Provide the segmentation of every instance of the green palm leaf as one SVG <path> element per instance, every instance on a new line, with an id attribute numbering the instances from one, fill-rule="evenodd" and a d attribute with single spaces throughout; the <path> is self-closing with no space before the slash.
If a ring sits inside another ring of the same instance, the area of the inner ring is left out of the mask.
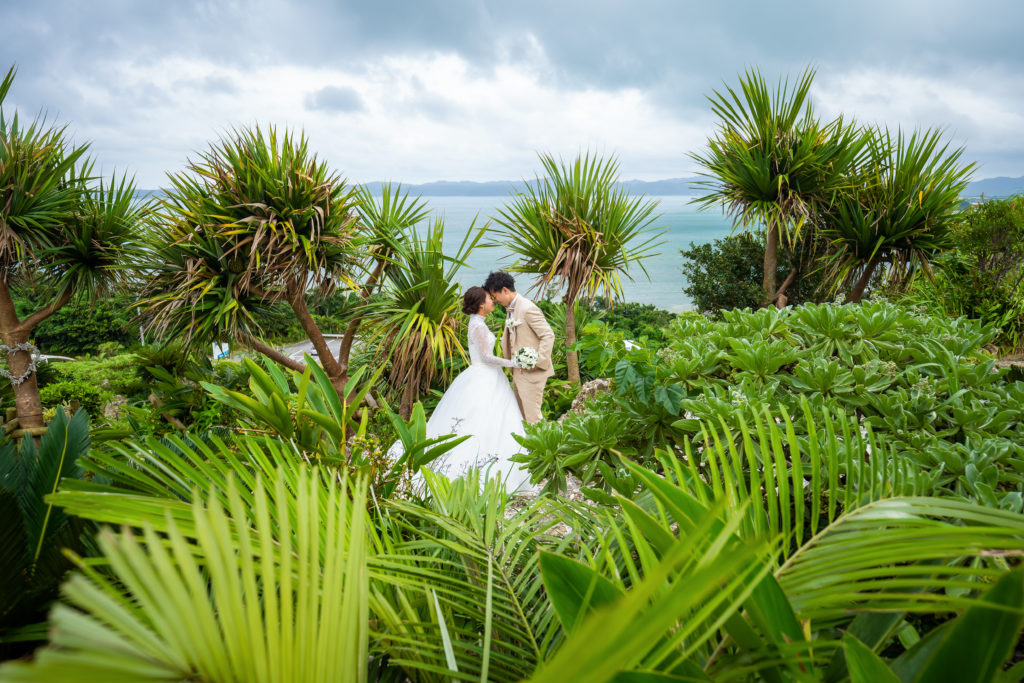
<path id="1" fill-rule="evenodd" d="M 290 489 L 280 469 L 271 477 L 258 477 L 250 496 L 244 496 L 233 478 L 223 493 L 199 498 L 188 507 L 191 523 L 184 527 L 169 519 L 162 525 L 166 540 L 149 524 L 144 522 L 141 541 L 130 531 L 102 533 L 98 542 L 116 580 L 81 561 L 81 571 L 65 587 L 67 606 L 58 607 L 51 618 L 56 628 L 51 647 L 39 652 L 34 664 L 10 664 L 1 671 L 5 681 L 175 680 L 246 681 L 365 681 L 368 652 L 365 552 L 365 486 L 324 478 L 315 470 L 300 471 Z"/>

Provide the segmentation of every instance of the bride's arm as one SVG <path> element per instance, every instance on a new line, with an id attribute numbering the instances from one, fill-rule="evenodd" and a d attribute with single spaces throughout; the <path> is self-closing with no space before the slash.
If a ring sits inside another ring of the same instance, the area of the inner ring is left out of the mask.
<path id="1" fill-rule="evenodd" d="M 504 358 L 494 354 L 493 344 L 488 343 L 490 336 L 485 324 L 480 322 L 475 324 L 471 324 L 469 332 L 469 341 L 471 345 L 477 352 L 479 358 L 484 364 L 510 368 L 515 366 L 513 362 Z"/>

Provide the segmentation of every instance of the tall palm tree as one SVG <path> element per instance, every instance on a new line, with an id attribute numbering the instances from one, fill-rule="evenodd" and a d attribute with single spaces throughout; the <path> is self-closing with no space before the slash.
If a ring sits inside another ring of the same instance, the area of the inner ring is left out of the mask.
<path id="1" fill-rule="evenodd" d="M 319 361 L 340 393 L 345 387 L 346 371 L 332 354 L 323 334 L 309 310 L 308 297 L 325 296 L 339 286 L 350 286 L 361 257 L 356 247 L 359 234 L 357 191 L 311 152 L 305 135 L 257 127 L 236 130 L 192 160 L 185 171 L 169 176 L 171 187 L 162 203 L 158 226 L 153 230 L 147 267 L 151 275 L 143 302 L 150 327 L 162 336 L 177 338 L 192 346 L 231 340 L 260 352 L 283 366 L 302 372 L 304 365 L 265 344 L 262 330 L 276 302 L 287 303 L 318 354 Z"/>
<path id="2" fill-rule="evenodd" d="M 776 302 L 786 287 L 777 288 L 776 273 L 780 240 L 793 240 L 809 218 L 830 205 L 836 193 L 850 184 L 849 175 L 864 155 L 865 141 L 861 131 L 839 118 L 824 125 L 814 114 L 808 95 L 816 72 L 808 68 L 791 89 L 788 79 L 779 83 L 772 92 L 760 72 L 753 70 L 740 77 L 739 92 L 728 86 L 723 93 L 716 90 L 708 99 L 720 121 L 716 135 L 709 140 L 707 153 L 689 155 L 703 169 L 700 174 L 706 178 L 696 184 L 708 192 L 692 201 L 704 209 L 721 204 L 732 217 L 736 226 L 765 225 L 767 233 L 764 261 L 763 287 L 767 302 Z"/>
<path id="3" fill-rule="evenodd" d="M 78 295 L 93 300 L 129 282 L 128 266 L 139 246 L 138 225 L 146 213 L 146 206 L 135 200 L 133 182 L 125 177 L 105 182 L 92 178 L 92 164 L 86 159 L 87 145 L 74 145 L 68 140 L 65 126 L 50 125 L 41 117 L 24 126 L 15 112 L 9 119 L 2 106 L 16 75 L 13 66 L 0 85 L 0 336 L 6 351 L 20 428 L 38 436 L 45 432 L 30 339 L 35 328 Z M 24 317 L 19 317 L 12 296 L 20 289 L 50 294 L 44 306 Z"/>
<path id="4" fill-rule="evenodd" d="M 643 261 L 654 255 L 662 233 L 651 229 L 660 216 L 653 213 L 659 202 L 640 196 L 631 196 L 618 182 L 619 163 L 615 157 L 603 159 L 588 152 L 569 164 L 548 154 L 539 155 L 546 176 L 527 184 L 525 190 L 511 199 L 495 218 L 503 244 L 519 258 L 509 270 L 537 275 L 537 287 L 543 289 L 554 286 L 562 290 L 565 307 L 565 342 L 568 350 L 576 343 L 575 303 L 582 295 L 592 299 L 601 290 L 609 302 L 623 297 L 622 278 L 635 265 L 647 276 Z M 570 350 L 566 353 L 568 380 L 580 382 L 577 351 Z"/>
<path id="5" fill-rule="evenodd" d="M 461 312 L 462 288 L 456 278 L 458 271 L 481 239 L 483 231 L 475 229 L 475 219 L 454 255 L 445 255 L 443 251 L 444 227 L 443 219 L 435 217 L 422 237 L 415 228 L 410 228 L 405 246 L 397 255 L 398 266 L 387 270 L 381 300 L 368 318 L 380 357 L 393 359 L 390 377 L 391 385 L 402 388 L 400 414 L 403 419 L 409 419 L 413 405 L 423 390 L 427 389 L 440 367 L 443 376 L 447 376 L 452 359 L 466 356 L 462 334 L 464 317 Z"/>
<path id="6" fill-rule="evenodd" d="M 860 301 L 867 285 L 881 263 L 889 264 L 889 277 L 904 281 L 918 266 L 927 270 L 931 256 L 952 246 L 955 240 L 952 223 L 960 205 L 960 196 L 970 179 L 975 164 L 960 165 L 963 147 L 952 149 L 943 141 L 940 130 L 916 131 L 908 136 L 899 130 L 894 138 L 888 130 L 875 130 L 870 133 L 870 156 L 855 176 L 857 183 L 842 193 L 823 219 L 822 235 L 829 241 L 831 253 L 828 259 L 836 287 L 848 282 L 852 282 L 851 301 Z"/>

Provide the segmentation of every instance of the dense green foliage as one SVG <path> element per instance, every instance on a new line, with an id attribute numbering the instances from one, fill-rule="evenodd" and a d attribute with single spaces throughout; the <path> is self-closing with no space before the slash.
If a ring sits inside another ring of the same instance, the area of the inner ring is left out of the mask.
<path id="1" fill-rule="evenodd" d="M 91 302 L 83 299 L 73 300 L 37 326 L 34 333 L 35 344 L 46 354 L 73 356 L 97 353 L 101 344 L 113 342 L 127 347 L 140 342 L 139 329 L 141 324 L 137 321 L 133 297 L 121 294 Z M 16 308 L 22 316 L 42 304 L 29 295 L 15 299 Z"/>
<path id="2" fill-rule="evenodd" d="M 610 304 L 604 297 L 598 297 L 594 303 L 594 308 L 601 313 L 601 319 L 608 327 L 625 332 L 632 339 L 638 340 L 644 338 L 661 339 L 663 335 L 663 329 L 675 318 L 674 314 L 649 304 L 642 304 L 634 302 L 621 302 Z"/>
<path id="3" fill-rule="evenodd" d="M 1 670 L 5 680 L 108 680 L 118 672 L 125 679 L 276 680 L 367 680 L 612 681 L 629 671 L 640 679 L 734 680 L 738 668 L 745 678 L 780 680 L 862 680 L 861 669 L 903 671 L 922 681 L 938 681 L 954 667 L 995 679 L 1021 628 L 1024 578 L 1001 560 L 1024 551 L 1022 518 L 981 506 L 912 495 L 903 471 L 849 480 L 851 443 L 807 452 L 808 470 L 789 465 L 784 454 L 802 452 L 789 423 L 752 415 L 753 422 L 733 434 L 742 443 L 763 432 L 769 435 L 763 474 L 747 480 L 735 451 L 716 440 L 705 445 L 707 468 L 667 463 L 666 478 L 626 463 L 641 492 L 618 498 L 616 507 L 597 508 L 544 498 L 513 511 L 495 481 L 482 486 L 474 474 L 452 482 L 425 472 L 428 500 L 370 496 L 365 481 L 340 468 L 307 465 L 308 453 L 283 433 L 125 442 L 89 452 L 82 465 L 104 484 L 65 482 L 53 501 L 71 514 L 126 528 L 100 533 L 99 548 L 106 572 L 81 559 L 54 611 L 52 643 L 30 663 L 10 663 Z M 252 407 L 273 423 L 278 391 L 301 398 L 269 375 L 253 384 Z M 906 619 L 912 614 L 960 614 L 938 630 L 918 632 Z M 320 397 L 334 397 L 333 386 L 323 373 L 316 381 Z M 911 644 L 889 653 L 899 633 Z M 762 506 L 761 476 L 766 477 L 767 507 Z M 824 477 L 804 479 L 818 466 Z"/>
<path id="4" fill-rule="evenodd" d="M 538 480 L 562 467 L 587 482 L 601 478 L 598 462 L 622 470 L 621 456 L 629 454 L 656 468 L 655 449 L 669 449 L 680 455 L 685 444 L 705 444 L 707 424 L 734 427 L 769 408 L 790 415 L 797 438 L 811 439 L 817 414 L 856 415 L 858 430 L 889 457 L 908 460 L 934 480 L 933 487 L 970 500 L 1020 512 L 1024 503 L 1024 383 L 1006 383 L 983 350 L 996 331 L 965 319 L 950 320 L 921 315 L 884 302 L 861 305 L 809 305 L 785 310 L 729 311 L 718 323 L 699 316 L 682 316 L 670 327 L 668 344 L 663 349 L 601 350 L 583 356 L 614 370 L 615 392 L 595 400 L 589 413 L 570 418 L 561 425 L 532 426 L 523 442 L 531 451 L 528 460 Z"/>
<path id="5" fill-rule="evenodd" d="M 690 248 L 681 251 L 684 261 L 682 269 L 686 282 L 683 290 L 691 299 L 697 311 L 719 315 L 722 311 L 738 308 L 757 309 L 764 301 L 762 282 L 765 237 L 763 232 L 743 232 L 702 244 L 691 243 Z M 823 272 L 814 257 L 820 254 L 821 243 L 806 235 L 796 241 L 793 248 L 781 251 L 777 266 L 777 280 L 783 280 L 795 269 L 797 274 L 785 293 L 789 304 L 795 305 L 808 302 L 819 302 L 826 297 Z"/>
<path id="6" fill-rule="evenodd" d="M 937 258 L 934 277 L 919 279 L 907 299 L 941 315 L 975 318 L 1000 329 L 994 343 L 1012 352 L 1024 351 L 1024 233 L 1024 198 L 1014 197 L 1003 200 L 989 200 L 970 207 L 957 216 L 951 228 L 954 247 Z"/>

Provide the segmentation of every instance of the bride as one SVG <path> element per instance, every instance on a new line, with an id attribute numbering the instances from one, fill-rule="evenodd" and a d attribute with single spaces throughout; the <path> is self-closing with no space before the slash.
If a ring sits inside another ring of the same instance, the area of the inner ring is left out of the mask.
<path id="1" fill-rule="evenodd" d="M 529 488 L 529 472 L 509 459 L 523 450 L 512 434 L 523 434 L 523 418 L 517 400 L 503 369 L 516 367 L 513 361 L 494 355 L 495 336 L 487 327 L 485 317 L 494 310 L 494 302 L 489 293 L 481 287 L 473 286 L 464 293 L 463 312 L 469 315 L 468 342 L 471 364 L 457 376 L 438 403 L 426 426 L 426 435 L 428 439 L 448 434 L 471 435 L 464 441 L 426 466 L 433 471 L 451 478 L 462 476 L 471 468 L 479 468 L 488 478 L 501 477 L 509 493 Z"/>

